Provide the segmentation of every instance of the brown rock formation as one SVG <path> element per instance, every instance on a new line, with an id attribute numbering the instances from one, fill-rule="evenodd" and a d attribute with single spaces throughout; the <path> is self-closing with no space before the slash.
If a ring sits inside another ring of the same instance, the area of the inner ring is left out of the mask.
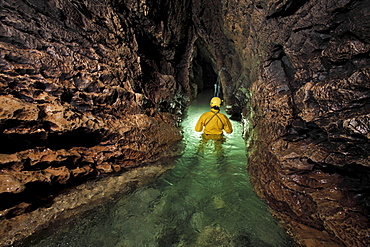
<path id="1" fill-rule="evenodd" d="M 182 115 L 187 103 L 201 90 L 212 87 L 219 72 L 228 113 L 238 118 L 243 113 L 250 159 L 248 168 L 256 192 L 267 201 L 277 216 L 304 246 L 369 246 L 369 224 L 369 97 L 370 5 L 368 0 L 259 0 L 222 0 L 99 1 L 34 0 L 30 1 L 3 0 L 0 4 L 0 194 L 2 218 L 15 218 L 40 206 L 61 189 L 103 173 L 113 173 L 152 162 L 174 153 L 171 147 L 182 137 L 174 124 Z"/>
<path id="2" fill-rule="evenodd" d="M 186 92 L 177 81 L 174 67 L 182 58 L 185 70 L 189 67 L 175 47 L 181 45 L 186 47 L 187 41 L 183 41 L 185 24 L 177 23 L 178 29 L 156 23 L 148 16 L 148 6 L 143 2 L 139 4 L 135 1 L 126 3 L 97 1 L 16 1 L 1 1 L 0 46 L 0 181 L 1 219 L 9 219 L 25 212 L 33 210 L 51 199 L 59 190 L 101 174 L 116 172 L 156 161 L 164 157 L 178 154 L 174 146 L 182 137 L 175 125 L 187 101 Z"/>
<path id="3" fill-rule="evenodd" d="M 250 159 L 248 167 L 256 192 L 268 202 L 271 207 L 304 246 L 369 246 L 369 165 L 369 136 L 368 132 L 370 107 L 369 108 L 370 73 L 369 61 L 370 42 L 369 30 L 370 1 L 323 1 L 319 0 L 301 1 L 288 1 L 260 1 L 251 6 L 251 52 L 254 57 L 260 56 L 258 69 L 252 71 L 257 77 L 251 84 L 251 101 L 246 113 L 252 121 L 249 128 L 249 145 Z"/>

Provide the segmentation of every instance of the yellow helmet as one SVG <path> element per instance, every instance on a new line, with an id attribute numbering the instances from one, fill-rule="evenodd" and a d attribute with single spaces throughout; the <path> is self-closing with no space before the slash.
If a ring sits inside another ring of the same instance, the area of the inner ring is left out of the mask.
<path id="1" fill-rule="evenodd" d="M 213 97 L 210 102 L 210 105 L 211 107 L 216 106 L 220 107 L 221 106 L 221 102 L 222 102 L 220 98 L 218 97 Z"/>

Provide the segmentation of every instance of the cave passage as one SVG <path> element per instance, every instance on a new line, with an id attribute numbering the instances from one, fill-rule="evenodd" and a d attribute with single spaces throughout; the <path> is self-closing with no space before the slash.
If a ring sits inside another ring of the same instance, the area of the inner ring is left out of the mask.
<path id="1" fill-rule="evenodd" d="M 140 188 L 130 195 L 119 198 L 87 213 L 58 229 L 52 229 L 33 239 L 31 246 L 125 246 L 129 247 L 148 246 L 152 247 L 183 246 L 247 246 L 251 247 L 286 246 L 294 246 L 293 242 L 273 218 L 262 200 L 256 196 L 251 187 L 246 169 L 245 145 L 241 135 L 242 127 L 240 122 L 232 121 L 234 133 L 227 136 L 227 141 L 216 149 L 213 142 L 201 143 L 201 134 L 194 131 L 195 122 L 202 113 L 209 110 L 209 101 L 211 94 L 203 94 L 188 108 L 188 116 L 182 124 L 184 133 L 185 150 L 182 156 L 173 161 L 176 165 L 156 182 L 148 186 Z"/>

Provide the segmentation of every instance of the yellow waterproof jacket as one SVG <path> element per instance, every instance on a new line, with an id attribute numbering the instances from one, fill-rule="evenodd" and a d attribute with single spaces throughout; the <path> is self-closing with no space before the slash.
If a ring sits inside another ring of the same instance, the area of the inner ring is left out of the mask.
<path id="1" fill-rule="evenodd" d="M 227 117 L 223 114 L 216 110 L 212 109 L 210 110 L 212 111 L 202 114 L 197 123 L 195 127 L 195 131 L 200 132 L 202 131 L 204 126 L 204 133 L 207 134 L 222 134 L 224 129 L 226 133 L 232 133 L 232 127 L 231 123 Z"/>

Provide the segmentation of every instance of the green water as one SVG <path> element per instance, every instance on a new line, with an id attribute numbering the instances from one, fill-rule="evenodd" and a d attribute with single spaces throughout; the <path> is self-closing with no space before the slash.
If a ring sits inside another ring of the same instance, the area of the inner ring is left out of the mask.
<path id="1" fill-rule="evenodd" d="M 146 187 L 138 189 L 128 197 L 119 198 L 80 217 L 62 228 L 53 229 L 31 246 L 97 246 L 144 247 L 217 246 L 249 246 L 254 247 L 283 246 L 295 246 L 289 238 L 284 231 L 271 216 L 266 205 L 256 196 L 251 187 L 246 169 L 245 145 L 241 136 L 242 128 L 239 122 L 232 121 L 234 133 L 226 136 L 226 141 L 221 145 L 215 145 L 213 141 L 201 142 L 201 134 L 194 131 L 194 125 L 201 114 L 209 109 L 208 105 L 209 97 L 201 97 L 190 106 L 188 116 L 183 123 L 184 139 L 186 146 L 184 154 L 176 160 L 174 168 L 166 173 L 159 181 Z"/>

